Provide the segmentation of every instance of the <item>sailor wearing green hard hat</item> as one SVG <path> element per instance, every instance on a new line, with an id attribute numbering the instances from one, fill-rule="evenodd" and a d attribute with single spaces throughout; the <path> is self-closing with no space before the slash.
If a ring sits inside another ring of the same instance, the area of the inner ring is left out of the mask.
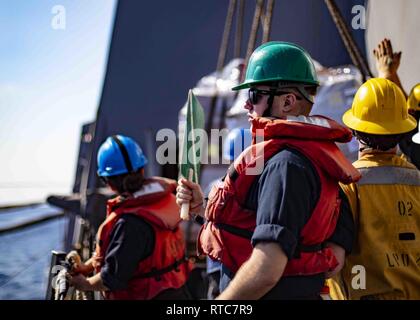
<path id="1" fill-rule="evenodd" d="M 178 180 L 177 204 L 189 203 L 193 213 L 205 216 L 207 222 L 203 225 L 198 242 L 198 251 L 222 263 L 219 299 L 319 299 L 326 277 L 332 276 L 342 268 L 345 252 L 351 250 L 353 239 L 353 221 L 345 198 L 339 188 L 339 182 L 348 183 L 359 180 L 360 175 L 336 146 L 335 142 L 348 142 L 351 138 L 351 131 L 330 119 L 319 116 L 309 117 L 318 84 L 315 68 L 310 56 L 304 49 L 294 44 L 285 42 L 269 42 L 257 48 L 249 59 L 244 82 L 232 90 L 248 89 L 249 97 L 244 106 L 247 110 L 253 137 L 262 136 L 264 141 L 257 143 L 255 138 L 253 145 L 245 150 L 229 169 L 222 184 L 214 187 L 210 193 L 207 206 L 201 210 L 199 204 L 203 202 L 203 194 L 199 185 L 183 179 Z M 247 169 L 262 164 L 258 173 L 251 174 Z"/>
<path id="2" fill-rule="evenodd" d="M 250 58 L 246 72 L 245 81 L 232 89 L 234 90 L 249 89 L 249 100 L 255 104 L 260 97 L 264 95 L 268 97 L 267 102 L 268 107 L 265 113 L 269 114 L 271 108 L 274 102 L 275 98 L 287 94 L 293 94 L 297 100 L 303 100 L 309 104 L 313 104 L 316 90 L 319 85 L 314 65 L 308 53 L 302 48 L 294 44 L 285 42 L 269 42 L 257 48 Z M 262 85 L 262 89 L 257 88 Z"/>

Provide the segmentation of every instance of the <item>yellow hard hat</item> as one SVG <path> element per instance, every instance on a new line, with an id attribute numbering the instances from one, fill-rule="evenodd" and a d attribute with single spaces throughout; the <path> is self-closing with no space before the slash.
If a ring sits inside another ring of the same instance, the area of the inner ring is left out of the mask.
<path id="1" fill-rule="evenodd" d="M 408 114 L 408 110 L 404 94 L 398 86 L 391 81 L 381 78 L 372 78 L 363 84 L 358 90 L 353 101 L 352 108 L 344 113 L 342 121 L 350 128 L 357 131 L 372 134 L 385 135 L 405 133 L 414 129 L 417 124 L 415 118 Z"/>
<path id="2" fill-rule="evenodd" d="M 419 83 L 413 87 L 411 91 L 407 101 L 408 109 L 411 110 L 416 111 L 420 111 L 420 83 Z"/>

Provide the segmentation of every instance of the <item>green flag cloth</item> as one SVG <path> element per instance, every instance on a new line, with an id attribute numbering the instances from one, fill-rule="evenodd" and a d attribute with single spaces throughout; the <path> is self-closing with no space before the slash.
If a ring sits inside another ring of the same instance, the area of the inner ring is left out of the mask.
<path id="1" fill-rule="evenodd" d="M 200 103 L 191 90 L 189 90 L 188 96 L 185 126 L 180 138 L 180 160 L 179 164 L 180 166 L 179 171 L 184 177 L 188 179 L 189 168 L 193 170 L 193 175 L 191 180 L 196 183 L 199 183 L 200 167 L 201 158 L 204 151 L 203 147 L 204 147 L 203 135 L 204 131 L 204 111 Z"/>

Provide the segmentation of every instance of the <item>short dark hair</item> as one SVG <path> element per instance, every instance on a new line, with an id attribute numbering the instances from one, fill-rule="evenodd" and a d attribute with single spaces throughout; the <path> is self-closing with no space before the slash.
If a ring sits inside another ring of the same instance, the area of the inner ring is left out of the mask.
<path id="1" fill-rule="evenodd" d="M 371 134 L 366 133 L 358 131 L 354 131 L 353 133 L 360 142 L 371 148 L 379 150 L 384 151 L 391 149 L 397 146 L 400 141 L 404 138 L 406 134 L 381 135 Z"/>
<path id="2" fill-rule="evenodd" d="M 120 194 L 127 193 L 133 193 L 141 189 L 144 181 L 144 176 L 143 171 L 144 170 L 140 169 L 135 172 L 126 174 L 119 175 L 107 177 L 106 182 Z"/>

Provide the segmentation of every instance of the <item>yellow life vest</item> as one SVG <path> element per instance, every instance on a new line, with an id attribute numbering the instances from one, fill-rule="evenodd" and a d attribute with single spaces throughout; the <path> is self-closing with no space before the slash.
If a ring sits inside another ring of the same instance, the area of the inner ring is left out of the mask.
<path id="1" fill-rule="evenodd" d="M 359 182 L 341 186 L 349 200 L 356 227 L 356 235 L 352 253 L 347 257 L 345 265 L 340 274 L 332 280 L 328 281 L 332 297 L 336 299 L 420 299 L 420 171 L 413 165 L 395 154 L 384 153 L 372 154 L 365 155 L 353 164 L 361 173 L 362 177 Z"/>

